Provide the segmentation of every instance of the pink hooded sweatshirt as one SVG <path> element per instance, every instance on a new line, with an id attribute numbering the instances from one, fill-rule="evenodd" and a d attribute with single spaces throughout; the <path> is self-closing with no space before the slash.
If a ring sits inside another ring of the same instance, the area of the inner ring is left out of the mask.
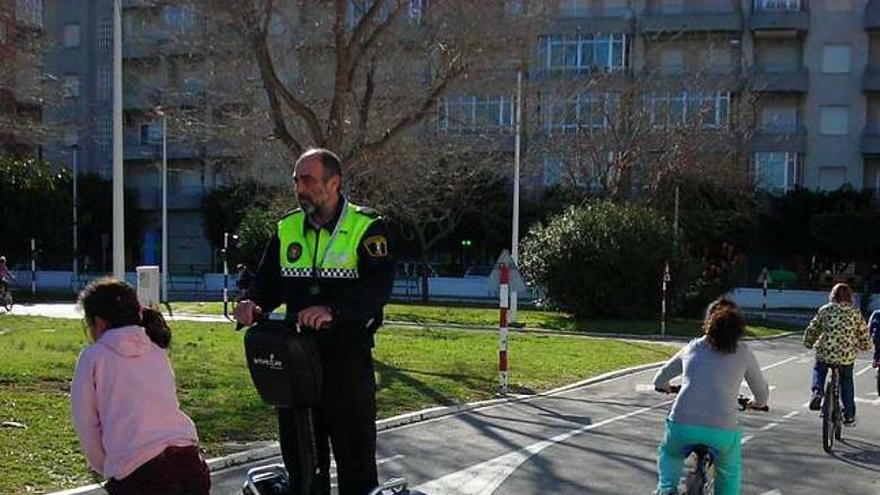
<path id="1" fill-rule="evenodd" d="M 71 397 L 73 421 L 90 467 L 108 478 L 122 479 L 170 446 L 189 446 L 199 444 L 196 429 L 190 418 L 180 410 L 176 394 L 175 378 L 166 352 L 151 341 L 141 326 L 126 326 L 107 331 L 93 344 L 84 349 L 79 357 L 72 386 Z"/>

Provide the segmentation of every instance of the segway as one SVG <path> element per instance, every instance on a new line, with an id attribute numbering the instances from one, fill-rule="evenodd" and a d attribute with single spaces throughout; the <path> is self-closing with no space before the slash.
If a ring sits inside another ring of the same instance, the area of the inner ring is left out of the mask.
<path id="1" fill-rule="evenodd" d="M 318 484 L 316 480 L 322 474 L 318 465 L 314 428 L 312 420 L 312 408 L 318 405 L 322 380 L 322 371 L 319 354 L 313 333 L 303 330 L 298 324 L 293 328 L 287 323 L 263 317 L 246 331 L 244 339 L 245 353 L 251 378 L 262 400 L 273 407 L 290 409 L 293 419 L 296 438 L 308 440 L 297 445 L 297 456 L 300 460 L 299 473 L 287 473 L 283 464 L 271 464 L 250 469 L 242 486 L 242 495 L 314 495 L 318 493 Z M 397 478 L 387 481 L 371 491 L 368 495 L 425 495 L 409 490 L 405 480 Z"/>

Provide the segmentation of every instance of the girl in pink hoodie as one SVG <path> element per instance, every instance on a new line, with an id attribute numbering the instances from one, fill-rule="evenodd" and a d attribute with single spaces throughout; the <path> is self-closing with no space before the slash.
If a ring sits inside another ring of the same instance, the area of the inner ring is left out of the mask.
<path id="1" fill-rule="evenodd" d="M 79 356 L 71 391 L 73 421 L 90 467 L 108 479 L 105 488 L 110 495 L 121 494 L 209 495 L 210 474 L 199 450 L 196 428 L 190 418 L 180 410 L 176 395 L 175 377 L 165 350 L 170 343 L 171 333 L 160 312 L 140 308 L 134 288 L 110 277 L 91 282 L 80 294 L 79 298 L 92 343 Z"/>

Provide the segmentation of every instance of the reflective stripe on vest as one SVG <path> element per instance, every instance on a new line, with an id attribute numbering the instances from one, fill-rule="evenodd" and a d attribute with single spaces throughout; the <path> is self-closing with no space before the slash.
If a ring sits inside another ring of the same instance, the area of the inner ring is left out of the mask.
<path id="1" fill-rule="evenodd" d="M 358 247 L 365 232 L 376 219 L 359 211 L 359 207 L 346 201 L 343 206 L 341 215 L 332 234 L 324 229 L 317 231 L 310 227 L 306 229 L 306 217 L 304 212 L 298 210 L 283 218 L 278 223 L 278 234 L 280 246 L 279 258 L 282 277 L 312 278 L 355 279 L 359 278 L 358 267 Z"/>

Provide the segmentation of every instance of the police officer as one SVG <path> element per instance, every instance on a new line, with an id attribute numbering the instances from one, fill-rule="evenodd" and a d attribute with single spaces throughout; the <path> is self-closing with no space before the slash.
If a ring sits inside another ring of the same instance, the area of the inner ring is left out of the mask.
<path id="1" fill-rule="evenodd" d="M 322 400 L 313 415 L 320 473 L 319 492 L 330 495 L 328 439 L 337 465 L 339 495 L 365 495 L 378 484 L 375 458 L 376 440 L 375 378 L 372 359 L 373 335 L 382 323 L 384 306 L 390 297 L 393 283 L 393 270 L 387 225 L 375 210 L 350 203 L 341 193 L 342 177 L 339 157 L 327 149 L 310 149 L 301 155 L 294 165 L 293 180 L 300 207 L 289 212 L 278 222 L 276 234 L 267 247 L 257 272 L 249 299 L 239 302 L 233 314 L 241 324 L 250 325 L 259 314 L 270 311 L 285 303 L 287 323 L 314 329 L 323 367 Z M 288 472 L 298 472 L 294 419 L 290 410 L 278 408 L 281 450 Z"/>

